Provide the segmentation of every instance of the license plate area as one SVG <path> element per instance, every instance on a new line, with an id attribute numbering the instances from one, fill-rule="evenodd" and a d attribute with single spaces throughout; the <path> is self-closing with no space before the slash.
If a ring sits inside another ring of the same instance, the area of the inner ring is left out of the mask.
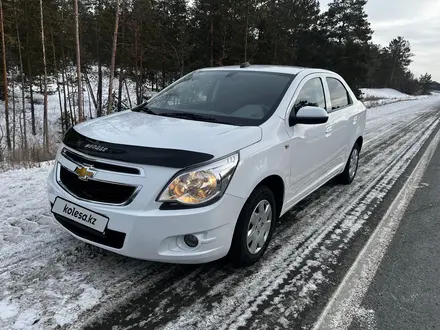
<path id="1" fill-rule="evenodd" d="M 52 207 L 52 212 L 61 216 L 68 219 L 92 229 L 103 234 L 108 224 L 109 218 L 88 209 L 71 202 L 57 196 Z"/>

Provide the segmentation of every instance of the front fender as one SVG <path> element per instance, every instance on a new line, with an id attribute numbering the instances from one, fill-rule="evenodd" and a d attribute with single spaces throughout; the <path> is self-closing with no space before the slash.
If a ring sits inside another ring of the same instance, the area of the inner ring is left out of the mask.
<path id="1" fill-rule="evenodd" d="M 240 155 L 240 161 L 235 172 L 227 191 L 228 194 L 245 199 L 247 199 L 254 189 L 266 178 L 275 175 L 281 177 L 284 183 L 284 191 L 288 187 L 290 175 L 289 150 L 285 148 L 285 143 L 280 143 L 275 146 L 271 145 L 266 148 L 262 147 L 261 142 L 257 144 L 241 150 Z"/>

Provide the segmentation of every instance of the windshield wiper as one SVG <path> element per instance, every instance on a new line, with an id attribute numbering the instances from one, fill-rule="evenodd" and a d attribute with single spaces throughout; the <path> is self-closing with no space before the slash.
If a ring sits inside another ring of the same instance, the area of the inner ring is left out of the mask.
<path id="1" fill-rule="evenodd" d="M 155 115 L 159 115 L 159 114 L 151 110 L 151 108 L 149 108 L 147 104 L 142 104 L 132 109 L 134 111 L 140 112 L 144 112 L 148 114 Z"/>
<path id="2" fill-rule="evenodd" d="M 214 122 L 220 122 L 216 118 L 208 116 L 198 114 L 183 112 L 172 112 L 168 113 L 162 113 L 159 115 L 163 116 L 179 118 L 199 121 Z"/>

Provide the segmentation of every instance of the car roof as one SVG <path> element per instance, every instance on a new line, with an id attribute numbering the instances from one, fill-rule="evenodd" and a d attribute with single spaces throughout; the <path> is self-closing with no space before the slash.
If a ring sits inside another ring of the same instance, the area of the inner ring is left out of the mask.
<path id="1" fill-rule="evenodd" d="M 307 73 L 324 73 L 322 72 L 330 73 L 334 73 L 330 71 L 323 69 L 292 66 L 274 65 L 254 65 L 252 64 L 244 67 L 237 65 L 239 66 L 223 66 L 217 67 L 203 68 L 196 71 L 207 71 L 230 70 L 237 70 L 250 71 L 263 72 L 282 73 L 296 75 L 303 71 L 307 71 Z"/>

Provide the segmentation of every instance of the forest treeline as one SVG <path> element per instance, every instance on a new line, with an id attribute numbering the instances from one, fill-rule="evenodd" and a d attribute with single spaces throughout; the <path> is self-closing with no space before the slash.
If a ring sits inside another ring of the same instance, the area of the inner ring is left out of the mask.
<path id="1" fill-rule="evenodd" d="M 27 134 L 36 134 L 36 125 L 43 126 L 45 150 L 49 148 L 47 116 L 47 84 L 55 83 L 58 91 L 62 130 L 87 118 L 82 106 L 84 93 L 89 93 L 98 116 L 120 110 L 122 90 L 127 79 L 135 82 L 136 98 L 133 103 L 143 102 L 143 85 L 159 90 L 186 73 L 198 68 L 209 66 L 235 65 L 243 62 L 318 67 L 337 71 L 358 92 L 360 87 L 393 88 L 409 94 L 426 94 L 435 86 L 429 73 L 416 78 L 409 68 L 413 56 L 410 43 L 399 35 L 384 46 L 372 42 L 373 31 L 365 11 L 366 0 L 334 0 L 325 12 L 320 11 L 319 1 L 312 0 L 52 0 L 0 0 L 0 23 L 1 33 L 0 98 L 6 102 L 4 112 L 7 149 L 12 150 L 11 131 L 16 126 L 11 125 L 11 96 L 13 103 L 14 119 L 17 111 L 22 113 L 20 126 L 21 148 L 26 148 Z M 35 123 L 34 92 L 43 93 L 44 112 L 43 123 Z M 89 74 L 98 71 L 98 84 L 90 83 Z M 14 89 L 10 86 L 21 86 L 23 94 L 10 96 Z M 67 96 L 74 95 L 77 99 L 73 108 Z M 112 77 L 119 79 L 118 88 L 114 89 Z M 103 79 L 111 82 L 103 89 Z"/>

